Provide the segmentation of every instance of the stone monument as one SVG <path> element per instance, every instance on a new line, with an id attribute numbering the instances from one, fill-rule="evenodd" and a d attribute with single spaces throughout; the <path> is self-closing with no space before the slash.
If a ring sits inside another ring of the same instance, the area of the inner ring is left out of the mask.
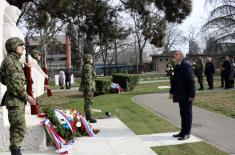
<path id="1" fill-rule="evenodd" d="M 12 37 L 18 37 L 24 40 L 24 36 L 21 31 L 17 28 L 16 23 L 17 20 L 21 12 L 20 11 L 17 7 L 9 5 L 5 0 L 0 0 L 0 65 L 6 55 L 5 42 L 8 39 Z M 36 116 L 32 116 L 29 110 L 30 110 L 29 106 L 27 106 L 26 115 L 26 123 L 27 129 L 26 134 L 24 140 L 22 144 L 22 150 L 45 150 L 46 148 L 46 135 L 42 125 L 39 123 L 43 120 Z M 0 152 L 10 151 L 9 150 L 9 129 L 8 112 L 5 106 L 1 107 L 0 108 L 0 140 L 1 138 L 0 145 Z M 0 100 L 1 102 L 2 97 L 6 90 L 6 88 L 4 85 L 0 84 Z M 44 77 L 40 79 L 47 77 L 46 75 L 42 73 L 44 71 L 39 71 L 37 65 L 36 68 L 34 63 L 33 66 L 34 70 L 35 69 L 37 73 L 40 73 L 40 77 Z M 20 61 L 24 62 L 25 58 L 24 54 Z M 42 94 L 42 92 L 38 94 Z M 30 59 L 32 59 L 31 56 Z M 43 82 L 45 81 L 40 81 Z"/>

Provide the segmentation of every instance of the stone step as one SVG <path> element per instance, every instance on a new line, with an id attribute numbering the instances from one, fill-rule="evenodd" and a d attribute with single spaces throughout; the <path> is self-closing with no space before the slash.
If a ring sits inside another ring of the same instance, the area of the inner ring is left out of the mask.
<path id="1" fill-rule="evenodd" d="M 188 143 L 200 142 L 202 140 L 198 138 L 193 135 L 191 135 L 189 139 L 183 141 L 179 141 L 178 139 L 173 137 L 174 134 L 178 134 L 180 132 L 173 132 L 171 133 L 162 133 L 154 134 L 142 135 L 138 135 L 138 136 L 147 147 L 154 147 L 161 146 L 176 145 Z"/>

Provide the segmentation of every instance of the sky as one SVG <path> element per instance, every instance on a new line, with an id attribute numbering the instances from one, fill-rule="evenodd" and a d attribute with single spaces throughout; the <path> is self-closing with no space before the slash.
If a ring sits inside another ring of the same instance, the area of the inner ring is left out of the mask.
<path id="1" fill-rule="evenodd" d="M 191 12 L 190 16 L 189 16 L 184 20 L 182 24 L 179 25 L 179 29 L 183 31 L 184 35 L 186 35 L 186 37 L 189 33 L 189 28 L 191 27 L 195 28 L 196 32 L 199 32 L 201 27 L 207 20 L 209 15 L 209 11 L 211 10 L 211 7 L 207 5 L 205 5 L 205 0 L 193 0 L 192 12 Z M 187 53 L 188 49 L 188 44 L 187 46 L 183 45 L 182 45 L 178 47 L 182 51 Z M 197 38 L 198 43 L 201 48 L 205 48 L 203 47 L 205 43 L 199 38 Z"/>
<path id="2" fill-rule="evenodd" d="M 179 26 L 181 30 L 187 31 L 187 27 L 188 28 L 191 26 L 195 27 L 199 29 L 200 29 L 200 28 L 203 24 L 204 23 L 205 23 L 208 17 L 209 11 L 208 12 L 208 7 L 205 6 L 205 0 L 193 0 L 193 5 L 191 14 L 184 20 L 183 24 L 180 24 Z"/>

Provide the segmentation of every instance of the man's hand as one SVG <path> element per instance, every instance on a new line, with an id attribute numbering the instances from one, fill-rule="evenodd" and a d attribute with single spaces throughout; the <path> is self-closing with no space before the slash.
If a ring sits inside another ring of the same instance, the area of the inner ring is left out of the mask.
<path id="1" fill-rule="evenodd" d="M 173 94 L 170 94 L 169 97 L 169 99 L 173 99 Z"/>
<path id="2" fill-rule="evenodd" d="M 36 100 L 32 97 L 28 95 L 27 99 L 30 104 L 32 105 L 36 105 Z"/>
<path id="3" fill-rule="evenodd" d="M 26 65 L 28 65 L 26 66 L 31 68 L 32 66 L 32 62 L 28 62 Z"/>
<path id="4" fill-rule="evenodd" d="M 189 98 L 189 102 L 192 102 L 193 103 L 195 99 L 195 96 L 194 98 L 190 97 Z"/>

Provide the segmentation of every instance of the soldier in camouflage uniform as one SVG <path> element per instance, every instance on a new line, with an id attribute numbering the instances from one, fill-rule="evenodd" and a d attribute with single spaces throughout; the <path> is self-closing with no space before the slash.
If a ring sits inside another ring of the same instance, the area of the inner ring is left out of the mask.
<path id="1" fill-rule="evenodd" d="M 6 93 L 4 95 L 2 102 L 2 104 L 6 105 L 6 107 L 8 110 L 8 117 L 10 125 L 10 145 L 11 155 L 21 155 L 20 149 L 21 145 L 22 140 L 23 141 L 26 130 L 25 115 L 25 106 L 28 100 L 31 104 L 36 104 L 34 99 L 31 97 L 27 95 L 24 85 L 25 85 L 25 77 L 22 64 L 19 60 L 21 55 L 22 55 L 25 47 L 24 48 L 24 43 L 20 38 L 16 37 L 7 40 L 5 46 L 8 53 L 8 55 L 3 61 L 1 65 L 0 74 L 0 80 L 2 84 L 6 85 L 7 89 Z"/>
<path id="2" fill-rule="evenodd" d="M 42 53 L 38 50 L 33 50 L 32 55 L 31 55 L 35 60 L 40 61 L 41 59 Z"/>
<path id="3" fill-rule="evenodd" d="M 91 123 L 95 123 L 97 122 L 93 117 L 92 119 L 91 111 L 92 113 L 92 108 L 94 92 L 94 86 L 93 77 L 97 76 L 95 74 L 95 73 L 94 69 L 92 65 L 92 56 L 90 54 L 86 54 L 83 60 L 84 60 L 84 65 L 82 70 L 82 74 L 81 87 L 83 87 L 83 95 L 85 103 L 84 105 L 84 109 L 86 117 L 87 120 Z"/>
<path id="4" fill-rule="evenodd" d="M 203 61 L 201 57 L 199 57 L 195 64 L 193 64 L 194 73 L 197 77 L 199 85 L 200 85 L 200 88 L 197 90 L 204 90 L 203 78 L 204 70 L 204 65 Z"/>

